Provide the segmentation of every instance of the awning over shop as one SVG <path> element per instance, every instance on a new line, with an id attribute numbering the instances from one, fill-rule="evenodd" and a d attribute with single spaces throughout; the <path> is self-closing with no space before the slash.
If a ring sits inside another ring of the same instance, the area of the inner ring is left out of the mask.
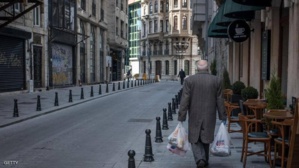
<path id="1" fill-rule="evenodd" d="M 242 5 L 233 1 L 234 0 L 226 0 L 225 4 L 224 5 L 224 16 L 226 17 L 240 19 L 250 20 L 254 18 L 256 9 L 257 10 L 260 10 L 266 8 L 263 6 L 252 6 Z M 264 0 L 259 0 L 262 1 Z"/>
<path id="2" fill-rule="evenodd" d="M 273 0 L 232 0 L 235 2 L 243 5 L 254 6 L 263 6 L 261 7 L 271 6 L 271 1 Z"/>
<path id="3" fill-rule="evenodd" d="M 218 12 L 215 17 L 215 21 L 216 25 L 225 27 L 229 27 L 228 26 L 231 22 L 235 20 L 236 19 L 225 17 L 224 14 L 224 4 L 223 4 L 219 7 Z"/>
<path id="4" fill-rule="evenodd" d="M 225 27 L 220 26 L 216 25 L 216 18 L 219 17 L 219 12 L 218 12 L 210 24 L 208 30 L 208 37 L 223 38 L 228 38 L 227 32 L 227 28 Z"/>

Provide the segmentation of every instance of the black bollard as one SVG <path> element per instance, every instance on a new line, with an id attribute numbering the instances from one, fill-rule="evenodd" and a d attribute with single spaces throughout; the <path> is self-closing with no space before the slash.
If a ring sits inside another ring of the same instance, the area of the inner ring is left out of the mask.
<path id="1" fill-rule="evenodd" d="M 134 82 L 134 86 L 136 87 L 136 79 Z"/>
<path id="2" fill-rule="evenodd" d="M 125 89 L 125 79 L 123 82 L 123 89 Z"/>
<path id="3" fill-rule="evenodd" d="M 161 126 L 160 121 L 160 117 L 156 117 L 156 134 L 155 141 L 156 143 L 160 143 L 163 142 L 162 135 Z"/>
<path id="4" fill-rule="evenodd" d="M 176 114 L 176 109 L 175 100 L 176 99 L 172 98 L 172 113 L 175 114 Z"/>
<path id="5" fill-rule="evenodd" d="M 137 85 L 139 86 L 140 85 L 139 80 L 138 78 L 138 82 Z"/>
<path id="6" fill-rule="evenodd" d="M 122 89 L 120 87 L 120 82 L 118 82 L 118 90 Z"/>
<path id="7" fill-rule="evenodd" d="M 109 86 L 107 82 L 106 87 L 106 93 L 109 93 Z"/>
<path id="8" fill-rule="evenodd" d="M 41 105 L 40 100 L 40 96 L 38 94 L 37 99 L 37 104 L 36 111 L 41 111 Z"/>
<path id="9" fill-rule="evenodd" d="M 69 90 L 69 102 L 72 102 L 72 90 Z"/>
<path id="10" fill-rule="evenodd" d="M 134 157 L 135 155 L 135 151 L 133 150 L 129 150 L 128 153 L 129 158 L 128 161 L 128 168 L 136 168 L 135 165 L 135 161 Z"/>
<path id="11" fill-rule="evenodd" d="M 127 81 L 127 88 L 131 87 L 129 85 L 129 81 Z"/>
<path id="12" fill-rule="evenodd" d="M 94 96 L 93 91 L 93 86 L 91 86 L 90 98 L 91 97 L 93 97 Z"/>
<path id="13" fill-rule="evenodd" d="M 115 91 L 115 83 L 113 83 L 113 86 L 112 91 Z"/>
<path id="14" fill-rule="evenodd" d="M 151 137 L 150 135 L 151 131 L 152 130 L 148 129 L 145 131 L 146 135 L 145 150 L 144 158 L 143 161 L 146 162 L 150 162 L 154 161 L 152 150 Z"/>
<path id="15" fill-rule="evenodd" d="M 133 87 L 133 81 L 131 81 L 131 87 Z"/>
<path id="16" fill-rule="evenodd" d="M 166 113 L 167 109 L 165 108 L 163 108 L 163 119 L 162 130 L 168 130 L 169 128 L 168 127 L 167 114 Z"/>
<path id="17" fill-rule="evenodd" d="M 18 105 L 17 100 L 18 99 L 14 99 L 14 108 L 13 117 L 19 117 Z"/>
<path id="18" fill-rule="evenodd" d="M 84 99 L 84 94 L 83 87 L 81 87 L 81 98 L 79 99 Z"/>
<path id="19" fill-rule="evenodd" d="M 99 95 L 101 95 L 102 94 L 101 83 L 99 86 Z"/>
<path id="20" fill-rule="evenodd" d="M 173 120 L 171 107 L 171 103 L 168 103 L 168 120 L 171 121 Z"/>
<path id="21" fill-rule="evenodd" d="M 54 106 L 59 106 L 58 99 L 58 94 L 59 93 L 55 92 L 55 99 Z"/>

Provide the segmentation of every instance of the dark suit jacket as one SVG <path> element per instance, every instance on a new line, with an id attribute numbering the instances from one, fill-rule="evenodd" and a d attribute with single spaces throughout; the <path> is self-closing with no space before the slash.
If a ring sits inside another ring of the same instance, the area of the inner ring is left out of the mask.
<path id="1" fill-rule="evenodd" d="M 208 73 L 207 71 L 200 71 L 200 72 L 185 79 L 183 89 L 179 112 L 178 121 L 185 121 L 187 113 L 188 111 L 188 135 L 190 143 L 196 143 L 200 136 L 202 143 L 212 143 L 214 139 L 214 135 L 216 120 L 216 114 L 218 110 L 219 120 L 225 120 L 227 116 L 225 111 L 224 104 L 224 100 L 222 94 L 222 81 L 217 77 Z"/>

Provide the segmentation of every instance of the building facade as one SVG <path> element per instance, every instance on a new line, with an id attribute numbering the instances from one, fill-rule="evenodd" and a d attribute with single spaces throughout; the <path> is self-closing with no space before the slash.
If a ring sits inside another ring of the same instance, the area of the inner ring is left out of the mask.
<path id="1" fill-rule="evenodd" d="M 100 83 L 110 81 L 110 75 L 111 73 L 109 65 L 105 62 L 110 59 L 106 59 L 107 51 L 107 37 L 108 21 L 106 16 L 105 18 L 106 6 L 108 5 L 108 1 L 104 0 L 80 0 L 80 3 L 78 3 L 77 14 L 77 61 L 76 67 L 77 66 L 76 72 L 79 85 L 80 84 Z"/>
<path id="2" fill-rule="evenodd" d="M 139 61 L 141 54 L 140 37 L 141 39 L 141 24 L 142 26 L 141 17 L 141 7 L 140 0 L 130 0 L 128 1 L 129 9 L 129 49 L 128 54 L 129 68 L 133 69 L 132 70 L 132 75 L 134 75 L 139 74 L 140 70 L 140 65 Z"/>
<path id="3" fill-rule="evenodd" d="M 107 10 L 110 12 L 107 12 L 107 20 L 109 21 L 108 26 L 108 35 L 107 40 L 109 51 L 108 55 L 110 58 L 109 65 L 111 68 L 111 79 L 112 81 L 121 80 L 124 78 L 125 71 L 124 60 L 125 62 L 125 57 L 127 54 L 129 45 L 128 44 L 128 1 L 126 0 L 117 0 L 113 1 L 107 1 Z"/>
<path id="4" fill-rule="evenodd" d="M 45 86 L 48 81 L 46 75 L 48 71 L 47 66 L 48 61 L 47 59 L 47 48 L 48 40 L 47 23 L 48 17 L 47 8 L 48 4 L 47 1 L 43 1 L 44 6 L 40 1 L 33 1 L 35 0 L 25 3 L 19 3 L 11 1 L 1 1 L 0 6 L 1 7 L 0 14 L 1 18 L 0 23 L 0 92 L 15 91 L 22 91 L 26 90 L 33 91 L 33 87 L 38 88 Z"/>
<path id="5" fill-rule="evenodd" d="M 158 74 L 160 79 L 177 79 L 177 76 L 180 69 L 183 69 L 187 75 L 195 74 L 195 62 L 201 58 L 198 54 L 198 41 L 196 36 L 192 35 L 191 25 L 192 11 L 190 2 L 186 0 L 167 0 L 163 1 L 153 0 L 141 0 L 141 18 L 142 22 L 140 47 L 141 45 L 141 55 L 139 59 L 140 69 L 139 68 L 140 74 L 147 75 L 147 78 L 155 78 Z"/>

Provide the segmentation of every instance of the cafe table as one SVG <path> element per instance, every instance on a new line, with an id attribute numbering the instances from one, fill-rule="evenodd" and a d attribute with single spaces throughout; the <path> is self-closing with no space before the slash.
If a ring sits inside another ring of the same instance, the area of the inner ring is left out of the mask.
<path id="1" fill-rule="evenodd" d="M 248 111 L 247 110 L 247 115 L 249 115 L 248 113 L 249 111 L 253 112 L 254 115 L 257 120 L 258 118 L 258 120 L 262 118 L 266 107 L 267 107 L 267 103 L 265 102 L 261 99 L 253 99 L 246 101 L 242 104 L 245 105 L 247 107 Z M 259 126 L 256 126 L 255 129 L 255 131 L 261 130 L 262 129 L 257 127 Z"/>

